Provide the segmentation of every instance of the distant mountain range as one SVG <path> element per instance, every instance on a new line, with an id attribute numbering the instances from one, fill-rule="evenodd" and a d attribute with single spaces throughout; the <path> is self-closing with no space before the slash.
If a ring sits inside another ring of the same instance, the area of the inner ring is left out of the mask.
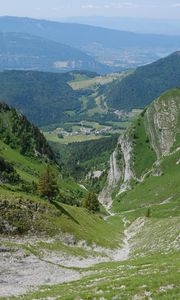
<path id="1" fill-rule="evenodd" d="M 153 34 L 141 34 L 124 31 L 115 30 L 85 25 L 54 22 L 43 20 L 25 18 L 9 17 L 0 17 L 0 32 L 17 32 L 29 34 L 41 37 L 56 42 L 70 46 L 84 52 L 89 55 L 93 56 L 101 63 L 119 70 L 125 68 L 133 67 L 151 62 L 159 58 L 167 55 L 179 49 L 180 45 L 180 36 L 157 35 Z"/>
<path id="2" fill-rule="evenodd" d="M 146 18 L 124 17 L 120 17 L 90 16 L 82 17 L 84 16 L 80 16 L 78 17 L 72 17 L 56 19 L 51 19 L 54 21 L 73 23 L 85 24 L 86 25 L 98 26 L 111 29 L 122 30 L 134 32 L 138 33 L 155 34 L 176 35 L 180 35 L 180 20 L 176 19 L 160 19 Z"/>
<path id="3" fill-rule="evenodd" d="M 137 48 L 137 46 L 143 48 L 162 47 L 180 47 L 180 36 L 169 36 L 150 34 L 139 34 L 131 32 L 125 31 L 114 30 L 110 29 L 79 24 L 62 23 L 58 22 L 54 22 L 43 20 L 25 18 L 11 17 L 0 17 L 0 31 L 5 32 L 20 32 L 27 33 L 45 38 L 72 46 L 72 47 L 81 48 L 81 49 L 85 47 L 89 44 L 98 43 L 105 47 L 113 47 L 118 49 L 122 47 L 133 47 Z"/>
<path id="4" fill-rule="evenodd" d="M 88 70 L 95 71 L 100 73 L 104 73 L 112 70 L 104 65 L 98 62 L 94 58 L 79 50 L 67 45 L 56 42 L 36 36 L 31 35 L 26 33 L 22 33 L 0 32 L 0 70 L 18 69 L 23 70 L 35 70 L 57 72 L 63 72 L 75 69 L 80 70 Z"/>

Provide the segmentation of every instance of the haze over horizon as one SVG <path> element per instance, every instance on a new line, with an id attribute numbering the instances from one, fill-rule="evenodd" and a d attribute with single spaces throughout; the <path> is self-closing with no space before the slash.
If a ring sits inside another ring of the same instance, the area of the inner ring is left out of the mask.
<path id="1" fill-rule="evenodd" d="M 0 14 L 2 16 L 13 16 L 39 18 L 58 18 L 67 17 L 90 16 L 107 16 L 132 17 L 143 18 L 172 19 L 176 19 L 180 18 L 180 0 L 146 0 L 148 1 L 140 0 L 132 0 L 128 1 L 124 0 L 115 0 L 111 1 L 107 0 L 75 0 L 77 1 L 69 0 L 50 0 L 32 0 L 27 2 L 23 0 L 0 0 L 0 5 L 1 9 Z"/>

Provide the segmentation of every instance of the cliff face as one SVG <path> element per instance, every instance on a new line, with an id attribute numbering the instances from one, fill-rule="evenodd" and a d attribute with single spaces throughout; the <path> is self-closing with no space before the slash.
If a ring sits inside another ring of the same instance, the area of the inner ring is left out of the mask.
<path id="1" fill-rule="evenodd" d="M 165 94 L 152 103 L 147 110 L 145 114 L 145 118 L 146 130 L 148 135 L 150 139 L 151 144 L 158 158 L 170 154 L 172 149 L 178 138 L 178 134 L 180 134 L 180 89 L 175 89 Z"/>
<path id="2" fill-rule="evenodd" d="M 180 89 L 174 89 L 164 94 L 152 103 L 139 117 L 130 127 L 119 140 L 118 148 L 119 154 L 119 161 L 116 162 L 119 164 L 119 194 L 131 189 L 131 184 L 133 181 L 138 182 L 143 182 L 147 175 L 152 175 L 161 176 L 161 168 L 159 167 L 161 159 L 178 150 L 180 146 Z"/>
<path id="3" fill-rule="evenodd" d="M 117 187 L 119 180 L 122 178 L 123 174 L 122 170 L 120 170 L 120 167 L 118 163 L 118 145 L 110 157 L 109 166 L 109 170 L 107 179 L 107 183 L 106 185 L 99 195 L 98 199 L 101 204 L 108 210 L 106 211 L 110 211 L 112 206 L 112 199 L 111 195 L 113 190 Z M 118 144 L 119 146 L 120 141 L 119 139 Z"/>

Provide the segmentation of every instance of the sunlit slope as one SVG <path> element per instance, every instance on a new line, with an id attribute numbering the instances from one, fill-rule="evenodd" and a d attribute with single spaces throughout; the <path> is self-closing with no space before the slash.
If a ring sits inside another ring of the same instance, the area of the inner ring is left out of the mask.
<path id="1" fill-rule="evenodd" d="M 115 198 L 114 207 L 119 210 L 130 210 L 163 203 L 161 210 L 166 208 L 168 211 L 168 208 L 174 200 L 174 208 L 178 203 L 180 196 L 180 138 L 180 89 L 174 89 L 162 95 L 150 105 L 132 125 L 125 134 L 121 140 L 119 145 L 121 157 L 121 163 L 123 169 L 120 186 L 121 186 Z M 154 214 L 161 209 L 156 207 Z M 177 213 L 175 208 L 173 214 Z M 129 155 L 127 158 L 127 151 Z M 127 171 L 129 176 L 127 178 Z"/>

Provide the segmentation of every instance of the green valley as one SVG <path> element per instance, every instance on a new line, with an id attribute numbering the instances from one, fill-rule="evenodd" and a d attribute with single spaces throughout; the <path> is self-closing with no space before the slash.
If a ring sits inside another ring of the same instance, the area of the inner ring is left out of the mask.
<path id="1" fill-rule="evenodd" d="M 0 266 L 0 300 L 120 300 L 173 300 L 180 299 L 179 269 L 180 233 L 180 85 L 179 69 L 180 56 L 177 52 L 170 56 L 135 70 L 100 75 L 91 71 L 77 70 L 62 74 L 32 71 L 5 71 L 0 73 Z"/>
<path id="2" fill-rule="evenodd" d="M 123 78 L 129 73 L 120 73 L 116 75 L 111 74 L 103 77 L 98 77 L 96 73 L 85 71 L 76 71 L 62 74 L 42 72 L 32 71 L 5 71 L 0 73 L 0 100 L 15 107 L 28 117 L 30 121 L 41 127 L 48 126 L 58 127 L 66 122 L 79 122 L 84 120 L 91 121 L 105 122 L 110 121 L 119 121 L 119 117 L 109 110 L 103 99 L 103 96 L 101 92 L 101 81 L 104 81 L 103 86 L 108 82 L 110 82 L 119 78 Z M 90 86 L 88 86 L 82 89 L 73 89 L 71 86 L 77 85 L 77 79 L 83 84 L 89 81 Z"/>

